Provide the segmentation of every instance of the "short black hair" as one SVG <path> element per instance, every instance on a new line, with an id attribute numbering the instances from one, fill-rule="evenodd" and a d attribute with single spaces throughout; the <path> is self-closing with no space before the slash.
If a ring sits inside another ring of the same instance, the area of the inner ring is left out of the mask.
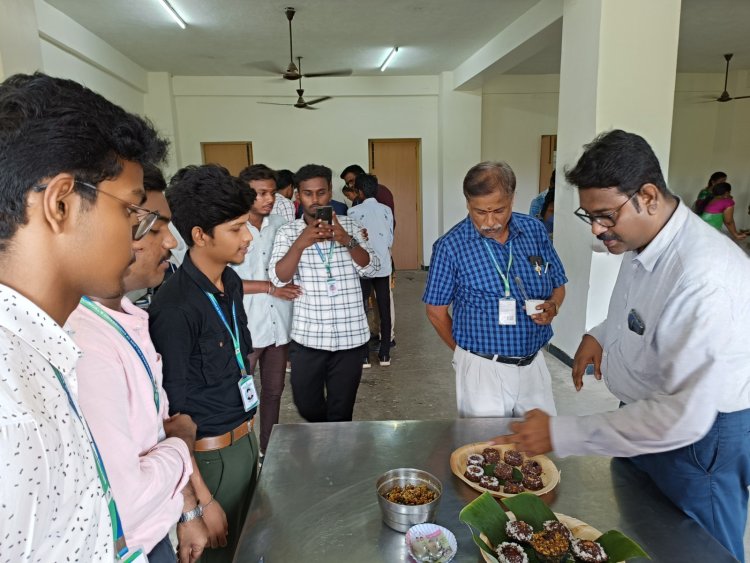
<path id="1" fill-rule="evenodd" d="M 351 173 L 355 174 L 355 177 L 365 173 L 365 170 L 360 166 L 356 164 L 351 164 L 344 169 L 340 175 L 340 179 L 344 179 L 345 176 Z"/>
<path id="2" fill-rule="evenodd" d="M 301 182 L 314 178 L 322 178 L 326 180 L 329 186 L 331 185 L 332 175 L 331 169 L 323 165 L 313 164 L 308 164 L 301 167 L 295 174 L 295 183 L 298 187 Z"/>
<path id="3" fill-rule="evenodd" d="M 566 170 L 566 178 L 569 183 L 580 189 L 614 187 L 630 197 L 645 184 L 650 183 L 656 186 L 662 193 L 671 195 L 664 179 L 658 159 L 647 141 L 639 135 L 621 130 L 612 130 L 599 135 L 590 143 L 584 146 L 584 152 L 573 169 Z"/>
<path id="4" fill-rule="evenodd" d="M 717 171 L 713 173 L 712 173 L 709 179 L 709 184 L 716 181 L 721 178 L 727 178 L 727 174 L 725 172 L 721 171 Z"/>
<path id="5" fill-rule="evenodd" d="M 192 229 L 197 226 L 209 235 L 213 235 L 214 228 L 249 212 L 255 200 L 255 191 L 248 188 L 247 184 L 230 174 L 226 168 L 215 164 L 208 164 L 199 166 L 191 165 L 180 169 L 170 180 L 166 195 L 172 214 L 172 221 L 189 248 L 193 246 Z"/>
<path id="6" fill-rule="evenodd" d="M 725 194 L 731 192 L 731 185 L 727 182 L 721 182 L 716 184 L 712 188 L 712 192 L 714 196 L 720 196 Z"/>
<path id="7" fill-rule="evenodd" d="M 364 193 L 365 199 L 372 198 L 376 196 L 378 189 L 378 181 L 376 176 L 368 174 L 361 174 L 356 177 L 355 182 L 355 188 L 362 191 Z"/>
<path id="8" fill-rule="evenodd" d="M 514 195 L 516 184 L 516 177 L 511 167 L 506 162 L 494 162 L 486 161 L 478 164 L 471 168 L 467 173 L 463 182 L 463 192 L 466 199 L 474 197 L 489 195 L 495 191 L 499 190 L 510 196 Z"/>
<path id="9" fill-rule="evenodd" d="M 166 189 L 166 181 L 162 172 L 159 167 L 152 163 L 148 163 L 143 166 L 143 179 L 144 189 L 148 192 L 164 192 Z"/>
<path id="10" fill-rule="evenodd" d="M 294 186 L 294 174 L 290 170 L 286 169 L 276 170 L 276 185 L 278 190 L 285 188 L 290 185 Z"/>
<path id="11" fill-rule="evenodd" d="M 357 189 L 353 186 L 348 185 L 344 185 L 341 189 L 343 193 L 356 192 L 357 192 Z"/>
<path id="12" fill-rule="evenodd" d="M 276 173 L 269 167 L 263 164 L 253 164 L 242 170 L 239 174 L 239 179 L 247 183 L 257 180 L 272 180 L 276 183 Z"/>
<path id="13" fill-rule="evenodd" d="M 31 75 L 15 74 L 0 84 L 0 251 L 7 249 L 7 241 L 13 237 L 18 227 L 27 222 L 26 205 L 29 190 L 44 180 L 61 173 L 69 173 L 80 181 L 95 185 L 104 180 L 114 179 L 121 173 L 123 161 L 130 161 L 141 165 L 162 163 L 167 153 L 168 142 L 160 136 L 148 120 L 128 112 L 77 82 L 37 73 Z M 96 191 L 76 187 L 81 196 L 92 202 L 96 199 Z"/>

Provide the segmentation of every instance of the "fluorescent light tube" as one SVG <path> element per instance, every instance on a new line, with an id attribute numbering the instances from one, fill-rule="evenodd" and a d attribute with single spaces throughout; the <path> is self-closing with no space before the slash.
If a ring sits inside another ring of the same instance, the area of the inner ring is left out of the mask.
<path id="1" fill-rule="evenodd" d="M 392 49 L 381 66 L 380 69 L 381 72 L 385 70 L 398 52 L 399 48 L 397 47 L 393 47 Z"/>
<path id="2" fill-rule="evenodd" d="M 176 11 L 167 0 L 158 0 L 163 7 L 169 14 L 174 21 L 183 29 L 186 29 L 186 24 L 184 21 Z"/>

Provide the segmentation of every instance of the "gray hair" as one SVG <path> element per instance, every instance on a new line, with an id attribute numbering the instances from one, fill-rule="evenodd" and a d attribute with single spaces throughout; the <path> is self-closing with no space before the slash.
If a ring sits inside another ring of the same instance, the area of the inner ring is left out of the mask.
<path id="1" fill-rule="evenodd" d="M 496 191 L 500 191 L 509 196 L 513 196 L 515 191 L 516 183 L 516 177 L 511 167 L 505 162 L 498 162 L 486 161 L 473 166 L 467 173 L 463 182 L 463 192 L 466 199 L 475 197 L 488 195 Z"/>

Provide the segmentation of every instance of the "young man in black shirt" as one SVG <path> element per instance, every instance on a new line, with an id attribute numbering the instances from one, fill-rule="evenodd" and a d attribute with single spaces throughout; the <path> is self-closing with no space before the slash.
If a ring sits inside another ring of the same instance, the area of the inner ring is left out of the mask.
<path id="1" fill-rule="evenodd" d="M 163 386 L 170 401 L 170 413 L 190 414 L 197 426 L 194 469 L 191 481 L 203 510 L 203 518 L 208 528 L 211 548 L 204 552 L 201 562 L 228 562 L 232 560 L 257 479 L 258 446 L 253 427 L 258 400 L 251 374 L 246 372 L 247 358 L 252 349 L 243 303 L 242 281 L 227 263 L 241 264 L 252 239 L 247 223 L 255 195 L 244 183 L 216 164 L 182 168 L 172 179 L 166 194 L 174 224 L 190 248 L 181 266 L 156 294 L 150 309 L 150 332 L 156 348 L 163 358 Z"/>

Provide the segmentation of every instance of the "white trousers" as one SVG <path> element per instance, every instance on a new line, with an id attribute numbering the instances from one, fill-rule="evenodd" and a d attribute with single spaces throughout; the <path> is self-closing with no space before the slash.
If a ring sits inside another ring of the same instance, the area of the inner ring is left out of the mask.
<path id="1" fill-rule="evenodd" d="M 556 415 L 551 385 L 551 377 L 541 350 L 531 364 L 521 367 L 497 362 L 474 355 L 456 345 L 452 363 L 456 373 L 456 393 L 458 414 L 460 418 L 483 417 L 522 417 L 526 411 L 538 408 L 551 415 Z"/>

